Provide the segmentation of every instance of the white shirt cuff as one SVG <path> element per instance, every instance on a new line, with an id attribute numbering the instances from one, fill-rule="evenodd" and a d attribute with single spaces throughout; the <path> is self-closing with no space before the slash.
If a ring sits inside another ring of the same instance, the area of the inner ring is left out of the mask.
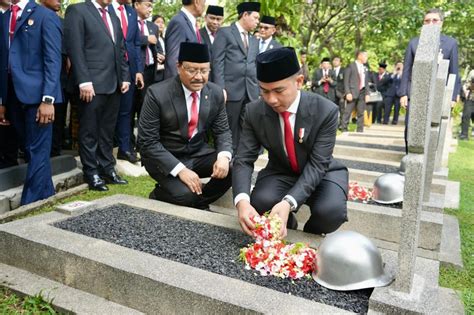
<path id="1" fill-rule="evenodd" d="M 217 158 L 219 158 L 223 156 L 228 158 L 230 162 L 232 158 L 232 154 L 228 151 L 222 151 L 218 153 Z"/>
<path id="2" fill-rule="evenodd" d="M 237 195 L 234 199 L 234 203 L 235 207 L 237 205 L 239 201 L 244 200 L 248 200 L 246 201 L 250 202 L 250 196 L 248 194 L 244 193 L 241 193 Z"/>
<path id="3" fill-rule="evenodd" d="M 170 173 L 173 177 L 176 177 L 179 173 L 182 170 L 186 168 L 184 164 L 182 163 L 177 164 L 175 167 L 174 167 Z"/>
<path id="4" fill-rule="evenodd" d="M 46 101 L 45 100 L 45 98 L 51 98 L 52 100 L 53 105 L 55 101 L 55 98 L 51 96 L 47 95 L 44 95 L 42 99 L 42 102 Z"/>
<path id="5" fill-rule="evenodd" d="M 79 88 L 80 88 L 84 87 L 88 85 L 92 85 L 94 83 L 90 82 L 85 82 L 80 84 L 79 83 Z"/>
<path id="6" fill-rule="evenodd" d="M 123 83 L 130 85 L 132 83 L 125 81 Z"/>
<path id="7" fill-rule="evenodd" d="M 296 208 L 298 208 L 298 204 L 294 198 L 290 195 L 285 195 L 284 199 L 285 198 L 287 198 L 291 200 L 294 204 Z"/>

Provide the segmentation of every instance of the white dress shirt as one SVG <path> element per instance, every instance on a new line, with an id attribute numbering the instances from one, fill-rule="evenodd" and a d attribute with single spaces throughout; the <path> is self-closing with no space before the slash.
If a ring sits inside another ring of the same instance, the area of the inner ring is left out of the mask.
<path id="1" fill-rule="evenodd" d="M 246 42 L 249 46 L 250 45 L 249 40 L 249 36 L 247 31 L 242 27 L 238 21 L 235 24 L 238 29 L 240 35 L 243 43 L 244 43 L 244 46 Z"/>
<path id="2" fill-rule="evenodd" d="M 181 10 L 186 16 L 190 21 L 192 26 L 193 26 L 194 31 L 196 32 L 196 25 L 197 27 L 196 21 L 196 17 L 193 16 L 186 8 L 182 7 Z M 197 34 L 196 35 L 197 37 Z"/>
<path id="3" fill-rule="evenodd" d="M 357 67 L 359 76 L 360 76 L 361 84 L 361 88 L 362 90 L 365 86 L 365 67 L 364 65 L 360 63 L 356 60 L 355 63 Z"/>
<path id="4" fill-rule="evenodd" d="M 210 39 L 211 43 L 212 45 L 215 39 L 212 33 L 208 28 L 206 24 L 205 28 L 208 35 Z"/>
<path id="5" fill-rule="evenodd" d="M 261 53 L 267 50 L 271 42 L 273 37 L 271 36 L 265 40 L 261 39 L 260 38 L 259 45 L 259 53 Z"/>
<path id="6" fill-rule="evenodd" d="M 299 105 L 301 97 L 301 93 L 302 92 L 298 91 L 296 98 L 287 110 L 287 112 L 290 112 L 289 121 L 294 135 L 295 130 L 296 115 Z M 284 120 L 282 115 L 278 114 L 281 132 L 282 141 L 284 150 L 287 154 L 285 143 L 284 128 Z M 235 197 L 234 201 L 234 205 L 237 205 L 238 202 L 242 200 L 246 200 L 250 202 L 250 196 L 246 193 L 240 193 Z M 287 195 L 283 198 L 288 198 L 293 202 L 296 207 L 298 207 L 296 200 L 291 195 Z"/>

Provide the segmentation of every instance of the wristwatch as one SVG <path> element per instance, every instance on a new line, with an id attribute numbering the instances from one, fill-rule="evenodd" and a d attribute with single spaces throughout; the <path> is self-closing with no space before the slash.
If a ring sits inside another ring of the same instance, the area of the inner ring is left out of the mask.
<path id="1" fill-rule="evenodd" d="M 42 102 L 50 105 L 54 105 L 53 104 L 54 99 L 50 97 L 46 96 L 44 96 L 42 100 Z"/>
<path id="2" fill-rule="evenodd" d="M 290 211 L 295 211 L 296 209 L 296 205 L 291 199 L 286 196 L 282 198 L 284 199 L 283 200 L 289 203 L 290 207 Z"/>

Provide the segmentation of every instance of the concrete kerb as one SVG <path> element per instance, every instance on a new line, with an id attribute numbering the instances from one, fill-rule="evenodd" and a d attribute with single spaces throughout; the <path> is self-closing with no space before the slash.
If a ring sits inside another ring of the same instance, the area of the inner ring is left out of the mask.
<path id="1" fill-rule="evenodd" d="M 17 267 L 72 287 L 107 299 L 113 302 L 144 312 L 176 313 L 228 313 L 232 312 L 261 313 L 332 313 L 345 314 L 349 312 L 327 305 L 318 303 L 226 277 L 109 243 L 55 228 L 49 224 L 69 217 L 57 211 L 5 224 L 0 226 L 0 262 Z M 113 204 L 119 203 L 178 216 L 187 219 L 233 228 L 239 228 L 237 222 L 228 216 L 181 207 L 171 205 L 152 200 L 127 196 L 117 196 L 95 202 L 98 208 Z M 316 248 L 319 242 L 313 236 L 297 231 L 289 234 L 288 240 L 309 241 Z M 31 260 L 32 255 L 39 259 Z"/>
<path id="2" fill-rule="evenodd" d="M 381 149 L 358 147 L 352 146 L 340 145 L 336 144 L 334 151 L 334 156 L 360 157 L 380 160 L 387 161 L 391 161 L 399 163 L 405 154 L 402 152 Z"/>

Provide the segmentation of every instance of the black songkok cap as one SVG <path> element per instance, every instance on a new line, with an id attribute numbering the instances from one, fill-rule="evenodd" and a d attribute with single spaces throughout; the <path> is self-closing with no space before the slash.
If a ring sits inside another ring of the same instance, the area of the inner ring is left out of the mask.
<path id="1" fill-rule="evenodd" d="M 209 5 L 207 9 L 206 14 L 210 14 L 218 16 L 224 16 L 224 8 L 220 6 Z"/>
<path id="2" fill-rule="evenodd" d="M 260 20 L 260 23 L 268 24 L 276 26 L 274 25 L 276 25 L 276 21 L 274 17 L 268 16 L 262 16 Z"/>
<path id="3" fill-rule="evenodd" d="M 384 69 L 387 68 L 387 64 L 383 61 L 379 63 L 379 67 L 384 68 Z"/>
<path id="4" fill-rule="evenodd" d="M 239 4 L 238 4 L 237 8 L 238 14 L 240 14 L 246 12 L 259 12 L 260 10 L 260 3 L 258 2 L 243 2 Z"/>
<path id="5" fill-rule="evenodd" d="M 324 57 L 321 62 L 321 63 L 326 62 L 330 62 L 330 58 L 326 57 Z"/>
<path id="6" fill-rule="evenodd" d="M 199 63 L 205 63 L 210 61 L 209 55 L 208 48 L 206 44 L 197 43 L 193 42 L 182 42 L 180 45 L 180 49 L 178 59 L 179 63 L 185 61 Z"/>
<path id="7" fill-rule="evenodd" d="M 268 50 L 258 55 L 256 59 L 257 69 L 257 78 L 259 81 L 267 83 L 279 81 L 287 78 L 297 73 L 300 69 L 299 63 L 294 48 L 290 47 L 282 47 Z"/>

